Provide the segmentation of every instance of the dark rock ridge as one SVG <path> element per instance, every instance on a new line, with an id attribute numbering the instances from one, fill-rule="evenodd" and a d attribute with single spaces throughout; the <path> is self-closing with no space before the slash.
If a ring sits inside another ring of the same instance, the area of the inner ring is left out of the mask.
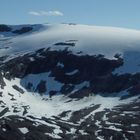
<path id="1" fill-rule="evenodd" d="M 12 27 L 9 26 L 4 24 L 0 24 L 0 32 L 10 32 L 16 34 L 23 34 L 29 32 L 33 30 L 33 29 L 34 28 L 29 26 L 30 27 L 26 26 L 28 27 L 22 27 L 18 29 L 14 30 L 13 31 Z"/>
<path id="2" fill-rule="evenodd" d="M 0 32 L 8 32 L 12 30 L 9 26 L 2 24 L 0 26 Z"/>
<path id="3" fill-rule="evenodd" d="M 117 75 L 119 74 L 113 74 L 113 71 L 117 68 L 123 65 L 123 60 L 118 53 L 115 56 L 116 59 L 106 59 L 102 54 L 90 56 L 88 55 L 76 55 L 66 49 L 62 51 L 52 51 L 48 48 L 49 49 L 41 49 L 37 51 L 33 54 L 27 54 L 13 59 L 7 62 L 3 65 L 1 63 L 1 69 L 7 79 L 17 77 L 21 79 L 30 74 L 37 74 L 46 72 L 50 72 L 50 77 L 54 77 L 56 81 L 60 82 L 60 83 L 64 84 L 60 91 L 55 91 L 55 92 L 60 92 L 64 94 L 68 94 L 68 93 L 72 92 L 76 84 L 80 84 L 85 81 L 89 81 L 89 86 L 85 86 L 80 89 L 73 94 L 70 95 L 71 99 L 76 97 L 81 98 L 90 94 L 88 93 L 94 93 L 96 94 L 101 93 L 105 96 L 113 96 L 113 93 L 118 93 L 125 90 L 129 93 L 127 96 L 122 97 L 122 99 L 135 95 L 139 94 L 138 90 L 140 86 L 139 87 L 140 79 L 140 73 L 130 74 L 132 73 Z M 48 89 L 45 86 L 45 81 L 39 81 L 40 84 L 35 88 L 37 92 L 44 93 Z M 30 91 L 33 83 L 28 83 L 27 87 Z M 66 74 L 72 72 L 76 70 L 78 72 L 71 74 Z M 50 94 L 52 95 L 55 94 L 51 90 Z M 60 63 L 64 66 L 58 65 Z"/>
<path id="4" fill-rule="evenodd" d="M 75 43 L 71 42 L 73 43 L 69 42 L 57 42 L 59 43 L 55 43 L 54 45 L 59 46 L 75 46 Z"/>
<path id="5" fill-rule="evenodd" d="M 23 89 L 22 89 L 16 85 L 13 85 L 12 87 L 19 92 L 23 94 L 24 93 Z"/>
<path id="6" fill-rule="evenodd" d="M 23 28 L 13 31 L 12 32 L 12 33 L 19 34 L 23 34 L 33 30 L 33 28 L 31 27 L 21 27 Z"/>

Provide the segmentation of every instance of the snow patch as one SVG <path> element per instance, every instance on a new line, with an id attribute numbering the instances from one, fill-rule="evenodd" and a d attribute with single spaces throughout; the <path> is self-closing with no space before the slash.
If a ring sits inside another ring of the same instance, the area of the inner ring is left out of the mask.
<path id="1" fill-rule="evenodd" d="M 17 128 L 24 134 L 25 134 L 29 132 L 28 128 L 24 127 L 22 128 Z"/>
<path id="2" fill-rule="evenodd" d="M 73 75 L 77 73 L 78 73 L 79 70 L 75 70 L 73 71 L 65 74 L 68 75 Z"/>

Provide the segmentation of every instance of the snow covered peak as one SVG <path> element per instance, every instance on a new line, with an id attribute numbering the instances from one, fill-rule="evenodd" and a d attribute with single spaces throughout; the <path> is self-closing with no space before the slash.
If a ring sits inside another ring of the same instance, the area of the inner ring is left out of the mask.
<path id="1" fill-rule="evenodd" d="M 110 27 L 92 26 L 85 25 L 57 24 L 52 25 L 50 24 L 43 24 L 45 25 L 41 25 L 35 26 L 35 31 L 32 31 L 29 33 L 14 36 L 13 34 L 9 33 L 9 36 L 7 37 L 2 36 L 4 32 L 0 32 L 1 36 L 0 37 L 0 56 L 6 55 L 9 54 L 21 53 L 36 50 L 42 48 L 46 48 L 50 47 L 53 50 L 62 50 L 68 47 L 72 52 L 76 54 L 80 52 L 82 53 L 80 54 L 90 54 L 88 55 L 102 54 L 106 56 L 104 57 L 108 57 L 112 58 L 117 53 L 124 54 L 124 52 L 129 51 L 139 51 L 140 41 L 140 31 L 127 29 Z M 19 26 L 13 26 L 14 29 L 19 28 Z M 31 24 L 30 27 L 32 27 Z"/>

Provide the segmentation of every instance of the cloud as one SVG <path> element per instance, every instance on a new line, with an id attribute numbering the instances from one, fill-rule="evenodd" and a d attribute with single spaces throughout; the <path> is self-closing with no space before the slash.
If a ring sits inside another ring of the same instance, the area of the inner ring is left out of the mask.
<path id="1" fill-rule="evenodd" d="M 30 11 L 29 14 L 35 16 L 61 16 L 65 15 L 61 12 L 56 10 L 57 11 Z"/>

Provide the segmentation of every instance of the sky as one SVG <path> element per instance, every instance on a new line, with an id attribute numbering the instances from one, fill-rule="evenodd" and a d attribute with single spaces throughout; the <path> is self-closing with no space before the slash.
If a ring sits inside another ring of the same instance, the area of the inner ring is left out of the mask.
<path id="1" fill-rule="evenodd" d="M 28 24 L 49 23 L 72 23 L 83 24 L 103 26 L 112 26 L 130 28 L 136 29 L 140 29 L 140 0 L 0 0 L 0 24 Z"/>

